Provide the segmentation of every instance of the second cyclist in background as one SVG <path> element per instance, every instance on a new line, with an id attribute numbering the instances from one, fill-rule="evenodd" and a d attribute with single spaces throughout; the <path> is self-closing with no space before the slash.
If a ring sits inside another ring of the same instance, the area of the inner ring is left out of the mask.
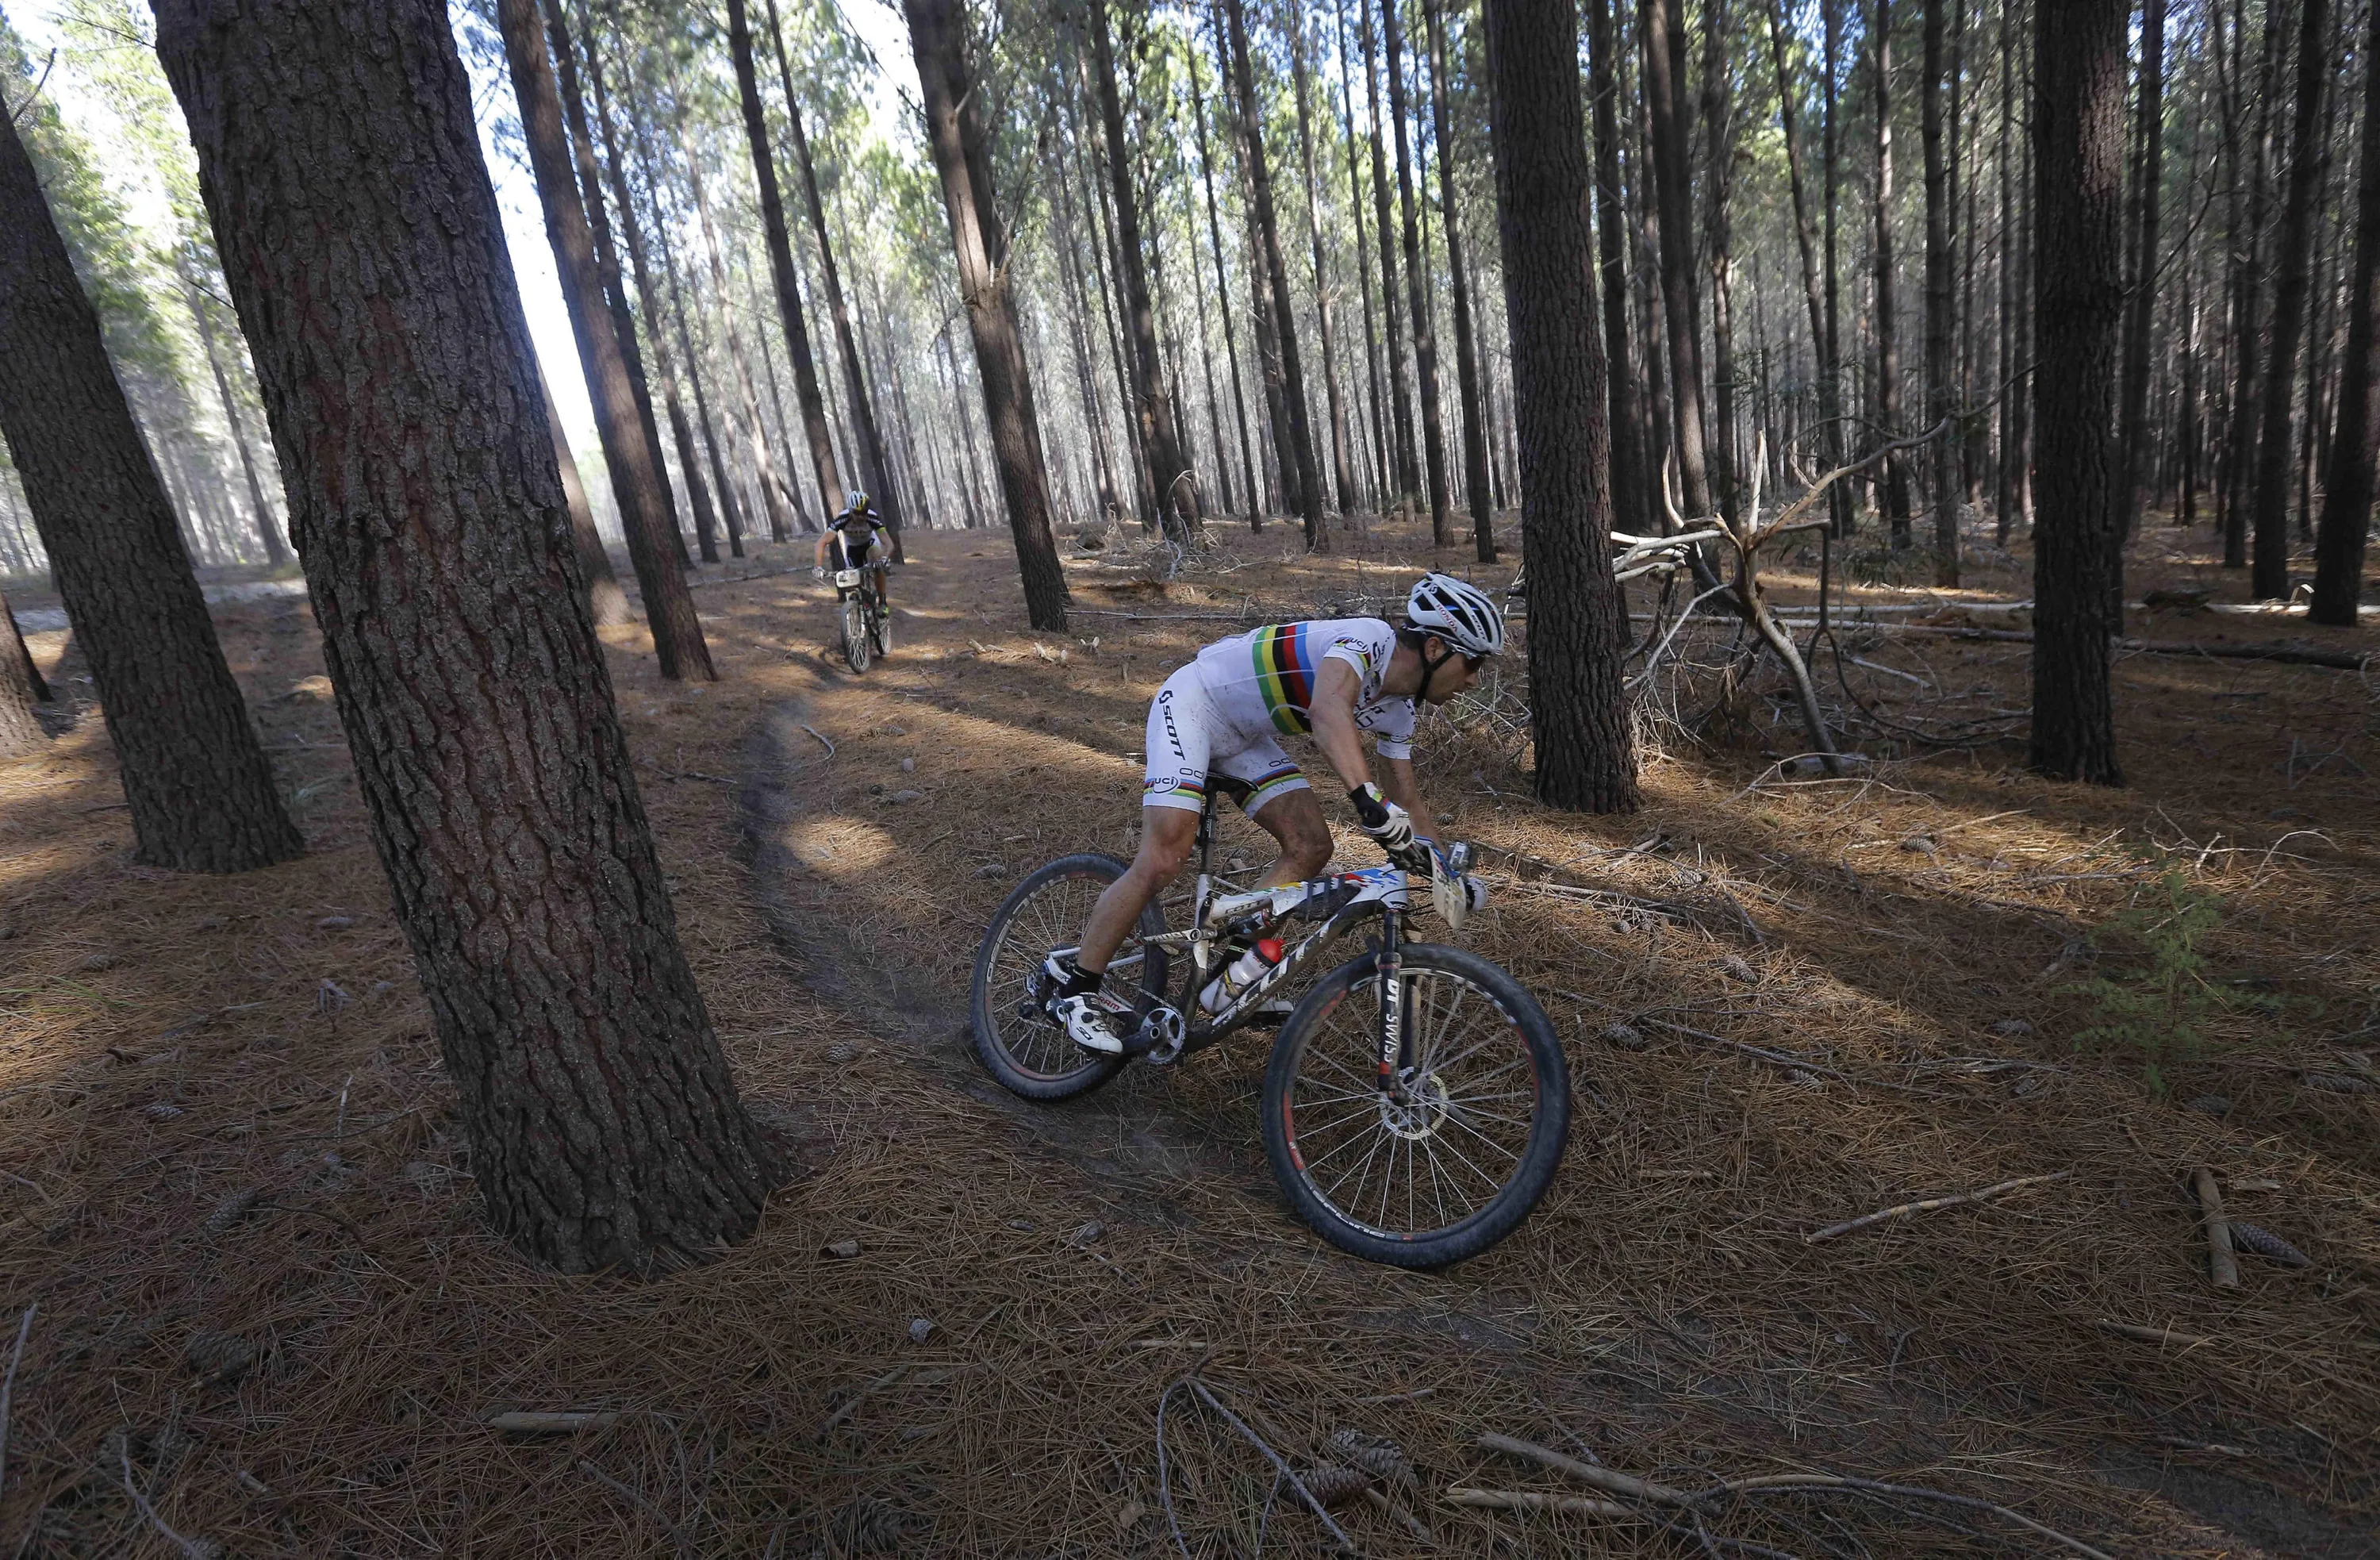
<path id="1" fill-rule="evenodd" d="M 890 617 L 888 581 L 891 555 L 890 534 L 866 493 L 853 489 L 846 493 L 844 508 L 833 517 L 816 544 L 813 573 L 816 578 L 826 578 L 828 551 L 831 544 L 840 548 L 843 567 L 873 570 L 880 615 Z"/>

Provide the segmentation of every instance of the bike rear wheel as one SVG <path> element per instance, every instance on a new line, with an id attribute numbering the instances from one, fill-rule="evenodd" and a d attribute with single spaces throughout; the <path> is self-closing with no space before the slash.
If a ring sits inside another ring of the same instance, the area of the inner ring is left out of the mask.
<path id="1" fill-rule="evenodd" d="M 1122 1068 L 1123 1058 L 1097 1055 L 1079 1047 L 1040 1010 L 1039 969 L 1050 951 L 1074 945 L 1099 895 L 1127 870 L 1126 863 L 1103 854 L 1087 853 L 1054 859 L 1023 880 L 995 913 L 978 950 L 971 987 L 971 1036 L 977 1057 L 999 1083 L 1022 1097 L 1040 1101 L 1065 1100 L 1099 1087 Z M 1163 913 L 1152 903 L 1110 963 L 1110 989 L 1135 992 L 1136 1015 L 1144 1015 L 1162 998 L 1168 968 L 1165 949 L 1147 947 L 1141 939 L 1164 932 Z"/>
<path id="2" fill-rule="evenodd" d="M 844 596 L 841 605 L 842 646 L 844 657 L 853 673 L 865 674 L 870 663 L 870 643 L 866 623 L 868 614 L 864 598 L 856 592 Z"/>
<path id="3" fill-rule="evenodd" d="M 1377 954 L 1367 954 L 1327 974 L 1297 1006 L 1276 1040 L 1263 1087 L 1263 1131 L 1273 1174 L 1296 1213 L 1331 1244 L 1367 1260 L 1410 1268 L 1438 1267 L 1475 1257 L 1518 1227 L 1551 1184 L 1566 1143 L 1569 1119 L 1568 1065 L 1550 1022 L 1524 985 L 1499 967 L 1461 949 L 1415 944 L 1402 949 L 1402 1103 L 1390 1103 L 1378 1088 L 1380 1018 Z"/>

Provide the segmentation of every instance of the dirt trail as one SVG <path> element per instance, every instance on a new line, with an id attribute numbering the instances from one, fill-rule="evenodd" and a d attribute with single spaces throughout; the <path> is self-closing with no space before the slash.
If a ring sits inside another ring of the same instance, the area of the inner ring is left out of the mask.
<path id="1" fill-rule="evenodd" d="M 1565 819 L 1538 812 L 1490 712 L 1424 733 L 1422 785 L 1454 833 L 1562 866 L 1558 880 L 1505 884 L 1471 941 L 1545 994 L 1572 1053 L 1582 1109 L 1560 1181 L 1519 1237 L 1451 1274 L 1398 1274 L 1338 1258 L 1282 1212 L 1264 1173 L 1251 1102 L 1261 1050 L 1231 1045 L 1054 1111 L 1009 1100 L 976 1072 L 958 1038 L 966 970 L 985 918 L 1024 870 L 1066 849 L 1126 847 L 1145 702 L 1167 670 L 1232 625 L 1397 592 L 1427 550 L 1389 527 L 1326 559 L 1235 534 L 1216 562 L 1166 589 L 1082 563 L 1074 636 L 1027 632 L 1003 533 L 913 537 L 894 653 L 862 679 L 835 669 L 830 597 L 768 548 L 697 595 L 724 676 L 704 689 L 661 683 L 638 631 L 611 635 L 613 679 L 692 959 L 747 1097 L 803 1163 L 755 1237 L 708 1268 L 645 1286 L 533 1274 L 488 1231 L 331 713 L 310 623 L 282 600 L 220 607 L 225 642 L 310 837 L 307 859 L 239 879 L 190 882 L 131 866 L 103 733 L 85 718 L 36 762 L 0 767 L 0 919 L 10 975 L 0 1046 L 0 1322 L 41 1303 L 14 1402 L 0 1553 L 168 1554 L 121 1475 L 176 1529 L 245 1554 L 1173 1554 L 1156 1476 L 1160 1403 L 1175 1517 L 1200 1556 L 1310 1546 L 1320 1528 L 1276 1503 L 1264 1460 L 1172 1385 L 1190 1366 L 1302 1464 L 1342 1427 L 1395 1438 L 1422 1470 L 1413 1505 L 1451 1555 L 1694 1554 L 1698 1541 L 1643 1521 L 1458 1511 L 1448 1485 L 1554 1491 L 1559 1482 L 1476 1449 L 1494 1429 L 1675 1483 L 1814 1466 L 1982 1495 L 2125 1554 L 2373 1554 L 2380 1132 L 2338 1056 L 2380 982 L 2368 908 L 2380 894 L 2368 697 L 2339 673 L 2131 661 L 2120 665 L 2131 793 L 2084 793 L 2013 774 L 2004 753 L 1884 768 L 1843 786 L 1775 782 L 1752 747 L 1657 759 L 1639 818 Z M 2097 929 L 2155 876 L 2135 851 L 2154 838 L 2224 906 L 2211 968 L 2288 1004 L 2210 1018 L 2214 1047 L 2152 1097 L 2126 1055 L 2072 1047 L 2091 1004 L 2070 989 Z M 1808 1501 L 1714 1511 L 1712 1532 L 1793 1554 L 2001 1554 L 2028 1548 L 1980 1516 Z M 2215 1164 L 2251 1217 L 2314 1255 L 2302 1274 L 2251 1263 L 2236 1295 L 2207 1290 L 2178 1172 Z M 2041 1193 L 1808 1247 L 1807 1230 L 1890 1202 L 2071 1166 Z M 2022 682 L 2008 648 L 1950 644 L 1895 665 L 1948 690 Z M 622 1415 L 577 1440 L 504 1440 L 484 1426 L 490 1409 L 577 1408 Z M 1369 1554 L 1421 1553 L 1392 1514 L 1340 1513 Z M 2097 1332 L 2102 1316 L 2210 1340 L 2165 1351 Z M 253 1362 L 229 1376 L 193 1371 L 213 1334 L 248 1341 Z M 1261 835 L 1235 823 L 1223 848 L 1255 857 Z"/>

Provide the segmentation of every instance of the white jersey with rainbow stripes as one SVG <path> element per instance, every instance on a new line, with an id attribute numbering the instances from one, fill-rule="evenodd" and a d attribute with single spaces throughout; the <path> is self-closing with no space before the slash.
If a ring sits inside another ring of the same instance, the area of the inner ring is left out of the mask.
<path id="1" fill-rule="evenodd" d="M 1416 717 L 1415 702 L 1411 696 L 1380 697 L 1379 688 L 1397 643 L 1394 628 L 1379 618 L 1355 617 L 1268 626 L 1205 647 L 1192 664 L 1221 721 L 1248 738 L 1274 733 L 1311 733 L 1310 704 L 1321 662 L 1335 659 L 1348 664 L 1359 676 L 1354 725 L 1376 737 L 1378 751 L 1386 758 L 1409 759 Z"/>

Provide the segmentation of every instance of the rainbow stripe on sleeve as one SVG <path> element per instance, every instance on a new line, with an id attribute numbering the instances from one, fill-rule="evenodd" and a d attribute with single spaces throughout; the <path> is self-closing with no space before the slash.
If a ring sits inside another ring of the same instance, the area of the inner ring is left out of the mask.
<path id="1" fill-rule="evenodd" d="M 1308 647 L 1307 623 L 1298 623 L 1260 628 L 1252 638 L 1252 653 L 1255 671 L 1269 714 L 1278 730 L 1297 735 L 1311 732 L 1310 708 L 1315 673 Z"/>

